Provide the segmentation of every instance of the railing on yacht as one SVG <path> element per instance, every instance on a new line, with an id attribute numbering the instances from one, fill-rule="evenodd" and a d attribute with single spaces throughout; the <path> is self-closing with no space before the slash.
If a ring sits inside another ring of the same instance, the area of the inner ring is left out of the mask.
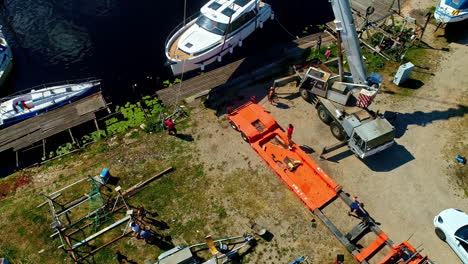
<path id="1" fill-rule="evenodd" d="M 29 94 L 44 93 L 44 91 L 31 92 L 31 90 L 37 90 L 59 86 L 74 84 L 84 83 L 91 82 L 100 82 L 101 80 L 94 77 L 90 77 L 88 78 L 76 79 L 72 80 L 62 81 L 43 84 L 39 85 L 26 89 L 16 92 L 6 97 L 0 98 L 0 103 L 25 94 Z"/>
<path id="2" fill-rule="evenodd" d="M 185 21 L 184 21 L 178 25 L 171 31 L 166 39 L 165 44 L 165 50 L 166 54 L 169 52 L 170 46 L 169 44 L 174 37 L 175 37 L 175 33 L 177 32 L 184 27 L 190 24 L 195 18 L 199 16 L 201 12 L 196 12 L 196 13 L 185 19 Z"/>

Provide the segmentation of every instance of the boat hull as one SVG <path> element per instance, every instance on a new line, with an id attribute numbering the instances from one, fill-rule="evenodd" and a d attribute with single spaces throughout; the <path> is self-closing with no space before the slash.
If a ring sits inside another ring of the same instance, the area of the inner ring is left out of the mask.
<path id="1" fill-rule="evenodd" d="M 13 61 L 11 58 L 3 73 L 0 77 L 0 87 L 3 86 L 3 85 L 10 74 L 12 70 L 13 66 Z"/>
<path id="2" fill-rule="evenodd" d="M 273 17 L 273 11 L 269 5 L 265 5 L 260 11 L 256 17 L 231 34 L 231 35 L 219 42 L 212 48 L 208 51 L 200 55 L 189 58 L 188 59 L 180 60 L 170 57 L 168 52 L 171 46 L 178 37 L 184 33 L 187 28 L 194 24 L 193 21 L 183 28 L 178 31 L 169 41 L 166 46 L 166 56 L 168 60 L 167 63 L 171 68 L 173 74 L 177 76 L 185 72 L 196 70 L 204 70 L 205 67 L 217 61 L 221 61 L 223 56 L 233 51 L 237 47 L 242 45 L 243 41 L 257 29 L 262 27 L 265 22 Z"/>
<path id="3" fill-rule="evenodd" d="M 71 97 L 70 97 L 65 100 L 61 100 L 54 104 L 34 110 L 22 113 L 12 118 L 5 119 L 3 123 L 4 124 L 0 124 L 0 129 L 2 129 L 18 123 L 30 118 L 53 110 L 76 101 L 90 95 L 96 93 L 100 88 L 99 82 L 98 84 L 92 86 L 82 91 L 77 93 Z M 38 92 L 40 91 L 35 91 Z"/>
<path id="4" fill-rule="evenodd" d="M 444 0 L 441 0 L 436 8 L 435 13 L 434 11 L 434 16 L 436 20 L 442 23 L 450 23 L 459 22 L 468 19 L 468 9 L 464 9 L 460 10 L 454 8 L 444 3 Z"/>

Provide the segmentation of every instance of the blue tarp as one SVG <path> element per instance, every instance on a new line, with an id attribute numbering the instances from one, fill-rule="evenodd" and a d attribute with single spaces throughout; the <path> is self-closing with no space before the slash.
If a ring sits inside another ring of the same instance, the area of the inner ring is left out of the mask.
<path id="1" fill-rule="evenodd" d="M 468 9 L 468 0 L 446 0 L 445 3 L 445 4 L 450 6 L 456 9 Z"/>

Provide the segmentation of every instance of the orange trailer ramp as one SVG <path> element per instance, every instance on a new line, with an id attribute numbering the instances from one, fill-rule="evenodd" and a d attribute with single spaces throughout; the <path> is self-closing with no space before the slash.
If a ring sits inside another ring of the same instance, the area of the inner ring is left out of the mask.
<path id="1" fill-rule="evenodd" d="M 321 207 L 337 196 L 337 191 L 341 188 L 332 179 L 295 144 L 291 144 L 292 150 L 288 149 L 289 142 L 285 133 L 278 125 L 271 115 L 260 106 L 252 103 L 249 103 L 233 112 L 229 117 L 232 126 L 243 132 L 243 138 L 247 140 L 258 154 L 302 201 L 311 211 Z"/>
<path id="2" fill-rule="evenodd" d="M 337 192 L 340 187 L 316 164 L 295 144 L 292 144 L 292 150 L 289 150 L 286 144 L 282 145 L 280 141 L 287 142 L 286 136 L 282 130 L 278 128 L 271 133 L 266 137 L 252 144 L 253 149 L 255 150 L 286 184 L 302 201 L 311 211 L 321 207 L 337 196 Z"/>

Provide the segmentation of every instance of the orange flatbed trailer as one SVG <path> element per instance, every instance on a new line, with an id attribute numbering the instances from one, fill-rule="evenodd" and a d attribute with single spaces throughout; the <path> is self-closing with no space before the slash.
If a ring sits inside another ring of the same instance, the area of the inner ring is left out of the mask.
<path id="1" fill-rule="evenodd" d="M 297 145 L 293 142 L 289 142 L 284 131 L 270 114 L 261 106 L 253 102 L 248 103 L 232 111 L 227 117 L 232 127 L 241 133 L 242 138 L 249 143 L 258 154 L 273 170 L 288 187 L 296 194 L 309 210 L 319 217 L 322 221 L 340 241 L 359 263 L 364 264 L 374 263 L 381 264 L 428 264 L 433 263 L 427 256 L 423 256 L 407 241 L 395 246 L 389 238 L 375 223 L 371 218 L 361 222 L 344 236 L 329 219 L 320 210 L 339 197 L 349 206 L 352 202 L 348 195 L 342 191 L 341 187 L 331 178 Z M 361 249 L 357 245 L 357 241 L 370 231 L 374 232 L 378 237 L 366 247 Z M 387 247 L 387 254 L 382 258 L 377 260 L 373 257 L 383 249 Z"/>

